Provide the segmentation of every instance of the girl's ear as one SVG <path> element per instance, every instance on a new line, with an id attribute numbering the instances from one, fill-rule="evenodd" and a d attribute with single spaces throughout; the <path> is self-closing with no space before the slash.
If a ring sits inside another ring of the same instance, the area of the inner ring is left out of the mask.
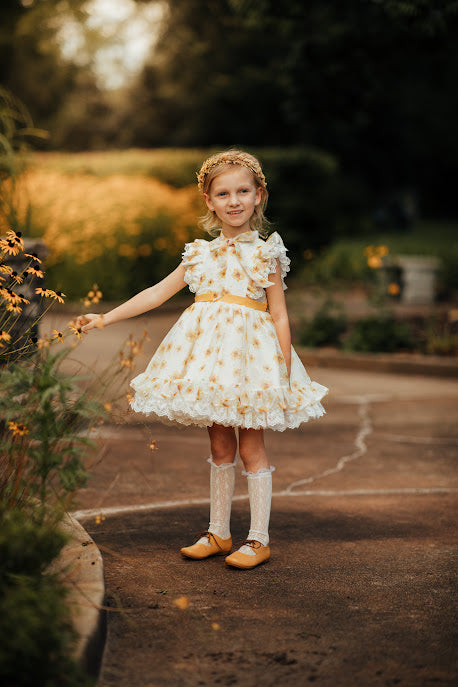
<path id="1" fill-rule="evenodd" d="M 262 192 L 263 190 L 259 185 L 256 189 L 255 204 L 254 202 L 255 206 L 258 206 L 260 204 L 262 196 Z"/>
<path id="2" fill-rule="evenodd" d="M 207 193 L 203 193 L 203 196 L 206 204 L 208 208 L 211 212 L 214 212 L 214 207 L 212 203 L 211 202 L 210 197 Z"/>

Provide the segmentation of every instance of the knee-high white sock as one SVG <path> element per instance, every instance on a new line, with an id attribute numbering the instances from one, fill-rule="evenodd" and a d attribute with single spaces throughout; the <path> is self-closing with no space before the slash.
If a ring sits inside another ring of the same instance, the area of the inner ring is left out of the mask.
<path id="1" fill-rule="evenodd" d="M 207 461 L 211 464 L 210 479 L 210 519 L 208 531 L 224 539 L 230 538 L 230 521 L 231 509 L 235 480 L 235 466 L 236 460 L 231 463 L 227 463 L 217 466 L 211 458 Z"/>
<path id="2" fill-rule="evenodd" d="M 259 541 L 265 547 L 269 542 L 269 532 L 268 534 L 270 516 L 272 492 L 272 471 L 275 469 L 272 467 L 268 469 L 262 469 L 255 473 L 246 473 L 248 480 L 248 488 L 251 516 L 250 530 L 247 539 Z M 250 547 L 241 547 L 248 549 L 247 553 L 255 553 Z"/>

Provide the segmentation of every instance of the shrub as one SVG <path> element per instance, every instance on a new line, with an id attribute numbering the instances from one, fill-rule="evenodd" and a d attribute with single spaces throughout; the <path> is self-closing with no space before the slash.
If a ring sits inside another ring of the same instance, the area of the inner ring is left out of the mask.
<path id="1" fill-rule="evenodd" d="M 83 687 L 92 683 L 68 653 L 75 640 L 69 609 L 65 601 L 66 588 L 55 576 L 46 573 L 46 567 L 53 561 L 65 542 L 65 537 L 54 525 L 35 521 L 33 510 L 7 509 L 0 506 L 0 679 L 3 684 L 18 687 L 35 687 L 40 684 L 49 687 Z"/>
<path id="2" fill-rule="evenodd" d="M 344 349 L 362 352 L 393 352 L 401 349 L 410 350 L 415 348 L 416 346 L 411 330 L 408 323 L 398 321 L 392 316 L 388 314 L 383 313 L 363 318 L 354 323 L 344 341 Z"/>
<path id="3" fill-rule="evenodd" d="M 324 346 L 339 346 L 343 335 L 347 328 L 347 319 L 341 310 L 334 303 L 326 302 L 316 313 L 311 320 L 301 323 L 298 334 L 300 343 L 305 346 L 313 347 Z"/>

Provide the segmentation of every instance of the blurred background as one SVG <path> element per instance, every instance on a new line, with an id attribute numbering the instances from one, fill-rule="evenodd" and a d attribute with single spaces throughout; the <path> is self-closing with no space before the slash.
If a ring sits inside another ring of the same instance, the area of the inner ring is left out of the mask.
<path id="1" fill-rule="evenodd" d="M 433 298 L 453 306 L 458 289 L 458 136 L 455 130 L 458 112 L 458 3 L 454 1 L 328 0 L 3 0 L 0 12 L 0 68 L 3 158 L 10 145 L 22 165 L 5 166 L 2 187 L 3 224 L 45 240 L 49 249 L 48 284 L 79 300 L 96 281 L 109 300 L 121 300 L 161 278 L 179 262 L 183 243 L 203 234 L 195 222 L 203 208 L 195 187 L 195 174 L 204 158 L 215 150 L 240 145 L 261 158 L 269 184 L 268 217 L 290 250 L 293 266 L 291 286 L 320 289 L 325 317 L 340 320 L 329 305 L 332 292 L 359 293 L 391 302 L 402 299 L 404 285 L 398 258 L 411 255 L 438 258 Z M 454 334 L 449 310 L 438 331 L 453 348 Z"/>

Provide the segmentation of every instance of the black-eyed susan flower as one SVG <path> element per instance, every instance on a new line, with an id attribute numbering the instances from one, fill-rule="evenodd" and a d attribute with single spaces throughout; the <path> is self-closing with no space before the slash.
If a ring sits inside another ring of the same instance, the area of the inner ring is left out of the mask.
<path id="1" fill-rule="evenodd" d="M 10 277 L 11 275 L 12 280 L 17 284 L 21 284 L 23 281 L 23 275 L 18 273 L 17 271 L 12 271 Z"/>
<path id="2" fill-rule="evenodd" d="M 8 424 L 8 429 L 12 432 L 13 436 L 23 436 L 29 433 L 29 431 L 26 425 L 22 423 L 17 423 L 14 421 L 9 421 Z"/>
<path id="3" fill-rule="evenodd" d="M 15 256 L 23 249 L 24 245 L 20 232 L 8 231 L 5 239 L 0 239 L 0 250 L 9 255 Z"/>
<path id="4" fill-rule="evenodd" d="M 53 292 L 51 290 L 40 287 L 38 287 L 35 289 L 35 293 L 40 296 L 43 297 L 49 297 L 51 296 Z"/>
<path id="5" fill-rule="evenodd" d="M 57 330 L 53 330 L 52 334 L 52 338 L 56 340 L 57 340 L 58 343 L 63 343 L 64 339 L 64 337 L 63 333 Z"/>
<path id="6" fill-rule="evenodd" d="M 11 335 L 7 332 L 3 330 L 0 330 L 0 341 L 9 342 L 11 339 Z"/>
<path id="7" fill-rule="evenodd" d="M 4 239 L 0 239 L 0 250 L 5 253 L 13 256 L 19 253 L 19 249 L 17 245 L 12 241 Z"/>
<path id="8" fill-rule="evenodd" d="M 17 304 L 22 304 L 20 303 L 28 304 L 31 302 L 27 299 L 21 294 L 14 292 L 10 289 L 5 289 L 8 291 L 9 297 L 7 300 L 12 303 Z"/>
<path id="9" fill-rule="evenodd" d="M 0 273 L 6 274 L 10 277 L 13 271 L 13 270 L 10 266 L 3 263 L 0 263 Z"/>
<path id="10" fill-rule="evenodd" d="M 24 256 L 34 260 L 40 264 L 42 262 L 38 257 L 36 253 L 27 254 L 29 253 L 24 253 Z"/>
<path id="11" fill-rule="evenodd" d="M 60 291 L 54 291 L 50 290 L 50 297 L 59 302 L 63 304 L 65 299 L 66 295 Z"/>
<path id="12" fill-rule="evenodd" d="M 20 314 L 22 311 L 22 307 L 21 309 L 20 305 L 12 303 L 7 303 L 6 308 L 7 311 L 12 313 L 15 314 Z"/>
<path id="13" fill-rule="evenodd" d="M 82 340 L 82 329 L 80 325 L 76 322 L 70 322 L 69 324 L 69 328 L 73 333 L 79 340 Z"/>
<path id="14" fill-rule="evenodd" d="M 44 276 L 44 272 L 33 265 L 31 265 L 26 268 L 25 272 L 34 276 L 38 278 L 43 278 Z"/>
<path id="15" fill-rule="evenodd" d="M 13 230 L 9 230 L 6 235 L 7 239 L 11 240 L 17 244 L 23 246 L 22 232 L 16 232 Z"/>
<path id="16" fill-rule="evenodd" d="M 46 336 L 47 337 L 41 338 L 39 338 L 37 342 L 37 348 L 40 350 L 49 346 L 51 342 L 51 339 Z"/>

